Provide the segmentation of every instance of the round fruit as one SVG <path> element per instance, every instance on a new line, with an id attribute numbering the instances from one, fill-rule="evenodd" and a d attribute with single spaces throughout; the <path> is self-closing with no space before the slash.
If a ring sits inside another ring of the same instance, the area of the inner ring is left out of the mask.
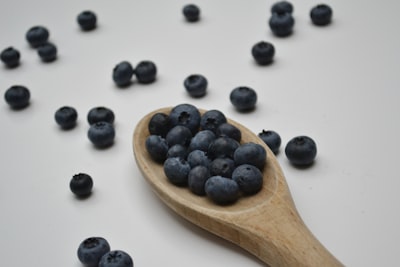
<path id="1" fill-rule="evenodd" d="M 70 189 L 73 193 L 79 197 L 83 197 L 87 196 L 91 193 L 93 186 L 93 181 L 91 177 L 87 174 L 83 173 L 79 173 L 79 174 L 74 175 L 70 181 Z"/>
<path id="2" fill-rule="evenodd" d="M 310 165 L 314 160 L 317 154 L 317 148 L 316 144 L 313 139 L 307 136 L 297 136 L 290 140 L 287 144 L 285 148 L 285 153 L 288 159 L 292 164 L 302 166 Z"/>

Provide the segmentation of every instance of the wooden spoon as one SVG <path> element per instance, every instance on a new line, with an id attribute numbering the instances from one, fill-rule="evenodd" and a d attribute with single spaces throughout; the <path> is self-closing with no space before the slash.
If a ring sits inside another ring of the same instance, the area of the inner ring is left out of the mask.
<path id="1" fill-rule="evenodd" d="M 160 199 L 174 211 L 189 221 L 210 232 L 234 243 L 253 254 L 271 267 L 279 266 L 296 267 L 323 267 L 344 266 L 334 256 L 327 251 L 308 229 L 298 214 L 282 171 L 274 155 L 264 142 L 248 129 L 236 122 L 228 120 L 232 124 L 239 128 L 242 133 L 242 143 L 253 142 L 262 145 L 267 151 L 267 162 L 263 172 L 264 182 L 262 190 L 255 195 L 241 198 L 234 204 L 227 206 L 218 206 L 205 197 L 197 196 L 184 187 L 178 187 L 170 183 L 164 174 L 162 165 L 153 161 L 146 150 L 145 145 L 145 139 L 149 136 L 148 125 L 150 118 L 157 112 L 169 113 L 172 108 L 161 108 L 150 113 L 140 120 L 135 129 L 133 137 L 133 150 L 137 164 L 142 173 Z"/>

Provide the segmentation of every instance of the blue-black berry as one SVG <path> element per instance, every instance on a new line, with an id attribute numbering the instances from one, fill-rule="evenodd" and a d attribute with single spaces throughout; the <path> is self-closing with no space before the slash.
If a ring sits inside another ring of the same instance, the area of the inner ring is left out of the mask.
<path id="1" fill-rule="evenodd" d="M 211 200 L 217 204 L 222 205 L 228 205 L 233 203 L 237 201 L 240 195 L 239 187 L 236 181 L 235 181 L 230 178 L 219 176 L 212 176 L 205 182 L 205 190 L 206 194 Z"/>
<path id="2" fill-rule="evenodd" d="M 263 183 L 263 176 L 260 170 L 255 166 L 248 164 L 244 164 L 236 167 L 232 174 L 232 179 L 237 182 L 240 190 L 246 195 L 252 195 L 260 191 L 262 187 Z"/>
<path id="3" fill-rule="evenodd" d="M 12 47 L 8 47 L 1 52 L 0 57 L 1 60 L 7 67 L 12 68 L 16 67 L 19 65 L 20 61 L 20 53 L 19 51 Z"/>
<path id="4" fill-rule="evenodd" d="M 197 133 L 200 126 L 201 115 L 198 109 L 198 108 L 193 105 L 189 104 L 179 104 L 172 108 L 172 109 L 169 115 L 171 123 L 172 126 L 181 125 L 185 126 L 189 128 L 193 134 Z"/>
<path id="5" fill-rule="evenodd" d="M 159 112 L 159 113 L 154 114 L 151 118 L 148 125 L 148 129 L 150 133 L 151 134 L 155 135 L 159 135 L 163 137 L 165 137 L 171 127 L 171 124 L 169 116 L 167 114 Z"/>
<path id="6" fill-rule="evenodd" d="M 185 17 L 187 21 L 191 22 L 195 22 L 199 20 L 200 16 L 200 8 L 196 5 L 192 4 L 188 4 L 184 6 L 182 11 L 184 16 Z"/>
<path id="7" fill-rule="evenodd" d="M 167 155 L 169 148 L 167 143 L 165 139 L 158 135 L 151 135 L 146 138 L 145 145 L 146 149 L 154 161 L 161 163 L 164 162 L 167 157 Z"/>
<path id="8" fill-rule="evenodd" d="M 85 173 L 78 173 L 80 174 L 75 174 L 70 181 L 70 189 L 75 195 L 79 197 L 83 197 L 87 196 L 91 193 L 93 186 L 93 181 L 90 175 L 89 175 Z"/>
<path id="9" fill-rule="evenodd" d="M 320 26 L 324 26 L 330 24 L 332 18 L 333 12 L 331 7 L 325 4 L 319 4 L 317 5 L 311 9 L 310 14 L 311 19 L 314 24 Z"/>
<path id="10" fill-rule="evenodd" d="M 216 136 L 219 137 L 229 137 L 239 142 L 241 141 L 241 131 L 235 126 L 229 123 L 224 123 L 220 125 L 219 125 L 216 131 Z"/>
<path id="11" fill-rule="evenodd" d="M 300 166 L 306 166 L 312 164 L 317 154 L 317 147 L 315 141 L 311 138 L 307 136 L 298 136 L 291 139 L 287 144 L 285 148 L 285 153 L 288 159 L 292 164 Z"/>
<path id="12" fill-rule="evenodd" d="M 266 144 L 271 150 L 274 154 L 276 154 L 280 151 L 279 150 L 281 143 L 281 139 L 280 135 L 276 132 L 271 130 L 262 130 L 258 135 Z"/>
<path id="13" fill-rule="evenodd" d="M 239 111 L 245 112 L 246 111 L 250 111 L 254 109 L 256 105 L 257 99 L 257 95 L 254 89 L 248 87 L 242 86 L 235 88 L 231 91 L 230 98 L 230 100 L 234 107 Z"/>
<path id="14" fill-rule="evenodd" d="M 293 8 L 294 10 L 292 3 L 291 3 L 287 1 L 279 1 L 274 3 L 271 8 L 271 13 L 277 13 L 286 12 L 291 14 L 292 12 L 293 14 Z"/>
<path id="15" fill-rule="evenodd" d="M 208 168 L 204 166 L 199 165 L 191 169 L 188 175 L 188 187 L 190 191 L 197 195 L 205 195 L 205 184 L 209 177 L 211 176 Z"/>
<path id="16" fill-rule="evenodd" d="M 102 257 L 103 256 L 110 251 L 110 246 L 106 239 L 105 239 L 101 237 L 91 237 L 87 238 L 81 242 L 78 248 L 77 253 L 78 258 L 82 264 L 89 267 L 93 267 L 98 266 L 99 262 Z"/>
<path id="17" fill-rule="evenodd" d="M 253 46 L 251 51 L 252 55 L 256 62 L 260 65 L 265 65 L 270 64 L 273 60 L 275 53 L 275 47 L 271 43 L 263 41 L 261 41 L 253 45 Z"/>
<path id="18" fill-rule="evenodd" d="M 68 106 L 63 106 L 58 109 L 55 113 L 55 120 L 58 125 L 62 128 L 65 129 L 69 129 L 73 128 L 76 124 L 78 114 L 75 108 Z"/>
<path id="19" fill-rule="evenodd" d="M 165 139 L 170 147 L 177 144 L 180 144 L 184 146 L 188 146 L 189 145 L 192 138 L 192 134 L 190 130 L 190 129 L 185 126 L 179 125 L 178 125 L 169 130 L 168 132 Z"/>
<path id="20" fill-rule="evenodd" d="M 119 63 L 113 68 L 112 77 L 117 86 L 122 87 L 129 85 L 131 82 L 132 77 L 134 73 L 134 69 L 130 63 L 126 61 L 123 61 Z"/>
<path id="21" fill-rule="evenodd" d="M 17 85 L 15 85 L 6 90 L 4 97 L 5 97 L 5 101 L 8 103 L 11 108 L 16 109 L 20 109 L 24 108 L 29 105 L 30 99 L 30 93 L 29 89 L 23 86 Z"/>
<path id="22" fill-rule="evenodd" d="M 135 68 L 135 72 L 136 78 L 139 83 L 146 84 L 154 82 L 156 79 L 157 72 L 157 68 L 155 64 L 151 61 L 146 60 L 138 63 Z"/>
<path id="23" fill-rule="evenodd" d="M 163 165 L 164 172 L 169 181 L 173 184 L 179 186 L 183 186 L 187 184 L 189 172 L 190 172 L 191 168 L 189 164 L 185 159 L 177 157 L 172 157 L 166 159 Z"/>
<path id="24" fill-rule="evenodd" d="M 48 42 L 39 46 L 37 50 L 39 57 L 45 62 L 49 62 L 54 61 L 57 57 L 57 47 L 53 44 Z"/>
<path id="25" fill-rule="evenodd" d="M 202 97 L 206 94 L 208 83 L 207 79 L 202 75 L 198 74 L 193 74 L 189 76 L 184 80 L 184 86 L 189 95 L 193 97 Z"/>
<path id="26" fill-rule="evenodd" d="M 114 123 L 115 116 L 113 111 L 109 108 L 102 106 L 98 106 L 100 107 L 95 107 L 89 110 L 88 114 L 87 115 L 87 120 L 90 125 L 91 125 L 97 122 L 104 121 L 109 123 L 112 124 Z"/>
<path id="27" fill-rule="evenodd" d="M 216 133 L 217 128 L 222 124 L 227 122 L 227 120 L 225 116 L 221 111 L 214 109 L 206 111 L 202 116 L 200 122 L 200 126 L 202 130 L 209 130 L 215 133 Z"/>
<path id="28" fill-rule="evenodd" d="M 266 158 L 267 156 L 266 151 L 263 146 L 259 144 L 251 142 L 250 142 L 240 145 L 234 152 L 233 158 L 235 162 L 236 165 L 248 164 L 253 165 L 260 169 L 261 170 L 263 169 L 266 163 Z"/>
<path id="29" fill-rule="evenodd" d="M 285 37 L 291 34 L 292 33 L 295 21 L 291 13 L 283 12 L 277 12 L 272 14 L 269 20 L 269 25 L 271 30 L 276 36 L 281 37 Z"/>
<path id="30" fill-rule="evenodd" d="M 99 262 L 98 267 L 133 267 L 134 265 L 133 260 L 129 254 L 123 251 L 119 250 L 112 250 L 114 251 L 110 251 L 103 255 Z"/>
<path id="31" fill-rule="evenodd" d="M 102 122 L 98 122 L 91 125 L 88 131 L 88 137 L 91 142 L 97 147 L 102 148 L 110 146 L 113 144 L 115 136 L 115 130 L 112 124 L 104 121 L 100 121 Z"/>
<path id="32" fill-rule="evenodd" d="M 87 10 L 85 10 L 78 14 L 77 19 L 77 21 L 81 29 L 85 31 L 89 31 L 95 29 L 96 27 L 97 21 L 97 17 L 95 13 L 91 11 Z"/>
<path id="33" fill-rule="evenodd" d="M 49 32 L 46 27 L 40 26 L 34 26 L 27 31 L 26 36 L 25 34 L 26 39 L 31 46 L 35 48 L 39 47 L 39 46 L 44 44 L 48 41 L 49 37 Z"/>

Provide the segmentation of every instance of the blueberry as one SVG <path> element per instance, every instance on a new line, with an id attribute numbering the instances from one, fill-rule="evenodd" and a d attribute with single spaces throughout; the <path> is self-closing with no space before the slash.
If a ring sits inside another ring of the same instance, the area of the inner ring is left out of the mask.
<path id="1" fill-rule="evenodd" d="M 70 181 L 70 189 L 75 195 L 79 197 L 83 197 L 87 196 L 91 193 L 93 186 L 93 181 L 90 175 L 83 173 L 78 173 L 80 174 L 75 174 Z"/>
<path id="2" fill-rule="evenodd" d="M 156 161 L 161 163 L 164 162 L 167 156 L 168 150 L 169 148 L 167 143 L 165 139 L 160 136 L 156 135 L 151 135 L 146 138 L 145 145 L 146 149 L 150 155 L 152 159 Z"/>
<path id="3" fill-rule="evenodd" d="M 20 55 L 19 51 L 12 47 L 8 47 L 1 52 L 0 57 L 1 61 L 9 68 L 13 68 L 18 66 L 20 62 Z"/>
<path id="4" fill-rule="evenodd" d="M 187 157 L 187 161 L 189 164 L 191 168 L 193 168 L 200 165 L 203 166 L 207 167 L 210 165 L 210 161 L 208 157 L 207 156 L 206 152 L 205 152 L 201 150 L 194 150 L 190 152 Z"/>
<path id="5" fill-rule="evenodd" d="M 193 4 L 188 4 L 184 6 L 182 11 L 184 16 L 185 17 L 187 21 L 191 22 L 195 22 L 199 20 L 200 14 L 200 10 L 198 6 Z"/>
<path id="6" fill-rule="evenodd" d="M 115 136 L 115 130 L 112 124 L 102 121 L 98 122 L 91 125 L 88 131 L 88 137 L 91 142 L 97 147 L 102 148 L 110 146 L 113 144 Z"/>
<path id="7" fill-rule="evenodd" d="M 191 169 L 188 175 L 188 187 L 191 192 L 195 194 L 200 196 L 205 195 L 205 184 L 209 177 L 211 176 L 208 168 L 204 166 L 199 165 Z"/>
<path id="8" fill-rule="evenodd" d="M 319 4 L 317 5 L 311 9 L 310 14 L 311 19 L 314 24 L 319 26 L 323 26 L 328 25 L 331 21 L 333 13 L 332 8 L 329 6 L 325 4 Z"/>
<path id="9" fill-rule="evenodd" d="M 187 147 L 180 144 L 177 144 L 172 146 L 168 149 L 166 157 L 180 157 L 186 159 L 188 155 L 188 151 Z"/>
<path id="10" fill-rule="evenodd" d="M 172 157 L 166 159 L 163 166 L 164 172 L 166 176 L 171 183 L 175 185 L 182 186 L 187 184 L 189 172 L 190 172 L 191 168 L 189 164 L 185 159 L 177 157 Z"/>
<path id="11" fill-rule="evenodd" d="M 146 84 L 151 83 L 155 81 L 157 72 L 157 68 L 155 64 L 151 61 L 142 61 L 137 64 L 135 68 L 135 72 L 136 78 L 139 83 Z"/>
<path id="12" fill-rule="evenodd" d="M 114 123 L 115 116 L 113 111 L 109 108 L 103 106 L 99 106 L 91 109 L 89 111 L 87 115 L 87 120 L 90 125 L 91 125 L 97 122 L 104 121 L 109 123 L 112 124 Z"/>
<path id="13" fill-rule="evenodd" d="M 207 90 L 208 82 L 206 78 L 202 75 L 198 74 L 194 74 L 189 76 L 184 80 L 184 86 L 189 95 L 193 97 L 201 97 L 205 95 Z"/>
<path id="14" fill-rule="evenodd" d="M 266 162 L 266 150 L 261 145 L 251 142 L 247 143 L 245 143 L 241 145 L 235 150 L 233 158 L 235 162 L 236 165 L 249 164 L 253 165 L 260 169 L 261 171 L 264 167 Z"/>
<path id="15" fill-rule="evenodd" d="M 292 33 L 295 21 L 293 17 L 290 13 L 284 12 L 277 12 L 272 14 L 269 20 L 269 26 L 271 30 L 276 36 L 281 37 L 285 37 L 291 34 Z"/>
<path id="16" fill-rule="evenodd" d="M 192 136 L 192 134 L 190 130 L 186 127 L 181 125 L 178 125 L 174 127 L 167 133 L 166 138 L 165 138 L 169 146 L 170 147 L 177 144 L 180 144 L 184 146 L 188 146 L 191 140 Z"/>
<path id="17" fill-rule="evenodd" d="M 205 182 L 205 191 L 207 196 L 213 201 L 217 204 L 222 205 L 226 205 L 231 204 L 237 201 L 239 197 L 239 187 L 236 181 L 232 180 L 232 179 L 220 176 L 212 176 Z"/>
<path id="18" fill-rule="evenodd" d="M 253 46 L 251 51 L 252 55 L 256 62 L 260 65 L 267 65 L 271 63 L 272 63 L 275 53 L 275 47 L 271 43 L 263 41 L 261 41 L 253 45 Z"/>
<path id="19" fill-rule="evenodd" d="M 55 113 L 55 120 L 58 125 L 62 128 L 65 129 L 69 129 L 73 128 L 76 124 L 78 114 L 75 108 L 68 106 L 63 106 L 58 109 Z"/>
<path id="20" fill-rule="evenodd" d="M 25 35 L 26 39 L 31 46 L 35 48 L 40 47 L 38 46 L 45 44 L 48 40 L 49 36 L 49 32 L 46 27 L 40 26 L 35 26 L 31 28 L 30 28 Z"/>
<path id="21" fill-rule="evenodd" d="M 210 130 L 215 133 L 219 125 L 220 125 L 227 122 L 227 120 L 225 116 L 221 111 L 217 110 L 207 110 L 201 117 L 200 124 L 200 128 L 203 130 Z"/>
<path id="22" fill-rule="evenodd" d="M 89 267 L 94 267 L 98 266 L 99 262 L 103 255 L 104 255 L 110 251 L 110 246 L 106 239 L 105 239 L 101 237 L 89 237 L 81 242 L 79 246 L 77 251 L 77 255 L 82 264 L 83 264 Z"/>
<path id="23" fill-rule="evenodd" d="M 130 63 L 126 61 L 121 61 L 123 62 L 118 63 L 113 69 L 112 77 L 117 86 L 122 87 L 129 85 L 131 82 L 132 77 L 134 73 L 134 69 Z"/>
<path id="24" fill-rule="evenodd" d="M 191 140 L 189 146 L 189 151 L 197 150 L 201 150 L 207 152 L 208 150 L 208 148 L 212 141 L 216 140 L 216 136 L 212 131 L 208 130 L 203 130 L 196 133 Z"/>
<path id="25" fill-rule="evenodd" d="M 257 101 L 257 95 L 254 89 L 248 87 L 242 86 L 240 87 L 234 88 L 231 92 L 230 96 L 230 100 L 234 107 L 238 110 L 243 112 L 248 111 L 250 111 L 254 109 Z"/>
<path id="26" fill-rule="evenodd" d="M 235 140 L 231 138 L 227 137 L 217 137 L 210 145 L 208 151 L 208 155 L 210 159 L 214 159 L 220 157 L 226 157 L 233 158 L 235 151 L 239 148 L 240 144 Z"/>
<path id="27" fill-rule="evenodd" d="M 100 261 L 98 266 L 101 267 L 133 267 L 134 265 L 133 260 L 129 254 L 123 251 L 119 250 L 112 250 L 114 251 L 110 251 L 103 255 Z"/>
<path id="28" fill-rule="evenodd" d="M 190 104 L 179 104 L 172 108 L 172 109 L 169 115 L 171 122 L 171 126 L 181 125 L 185 126 L 189 128 L 193 134 L 197 133 L 200 126 L 201 115 L 198 109 L 194 106 Z"/>
<path id="29" fill-rule="evenodd" d="M 280 135 L 276 132 L 271 130 L 262 130 L 258 135 L 266 144 L 271 150 L 274 154 L 277 154 L 279 150 L 281 143 L 281 139 Z"/>
<path id="30" fill-rule="evenodd" d="M 232 174 L 232 179 L 238 183 L 240 191 L 247 195 L 252 195 L 260 191 L 262 187 L 263 183 L 263 176 L 260 170 L 256 167 L 252 165 L 248 164 L 244 164 L 236 167 Z"/>
<path id="31" fill-rule="evenodd" d="M 81 29 L 85 31 L 89 31 L 94 29 L 95 27 L 96 29 L 97 18 L 96 14 L 93 12 L 88 10 L 80 12 L 77 17 L 77 21 Z"/>
<path id="32" fill-rule="evenodd" d="M 6 101 L 12 109 L 20 109 L 24 108 L 29 105 L 30 99 L 30 93 L 29 89 L 23 86 L 18 85 L 14 85 L 7 89 L 4 96 Z"/>
<path id="33" fill-rule="evenodd" d="M 287 1 L 278 1 L 273 4 L 271 8 L 271 13 L 283 13 L 281 12 L 291 13 L 289 14 L 293 13 L 293 7 L 292 3 L 291 3 Z"/>
<path id="34" fill-rule="evenodd" d="M 315 158 L 317 153 L 317 149 L 316 144 L 313 139 L 307 136 L 298 136 L 291 139 L 287 144 L 285 148 L 285 153 L 288 159 L 292 164 L 300 166 L 305 166 L 309 165 L 313 162 Z"/>
<path id="35" fill-rule="evenodd" d="M 213 160 L 210 165 L 210 171 L 211 175 L 215 176 L 219 175 L 220 176 L 227 177 L 231 177 L 232 175 L 233 170 L 235 169 L 235 165 L 234 161 L 230 158 L 217 158 Z"/>
<path id="36" fill-rule="evenodd" d="M 149 129 L 150 134 L 161 135 L 159 136 L 165 137 L 171 127 L 170 119 L 168 115 L 164 113 L 159 112 L 159 113 L 154 114 L 150 119 L 148 126 L 148 131 Z"/>
<path id="37" fill-rule="evenodd" d="M 46 43 L 39 46 L 37 50 L 37 52 L 39 56 L 42 60 L 44 62 L 50 62 L 54 61 L 57 57 L 57 48 L 54 44 L 47 42 Z"/>
<path id="38" fill-rule="evenodd" d="M 229 137 L 239 142 L 241 141 L 241 131 L 235 126 L 229 123 L 224 123 L 220 125 L 219 125 L 216 131 L 216 135 L 219 137 Z"/>

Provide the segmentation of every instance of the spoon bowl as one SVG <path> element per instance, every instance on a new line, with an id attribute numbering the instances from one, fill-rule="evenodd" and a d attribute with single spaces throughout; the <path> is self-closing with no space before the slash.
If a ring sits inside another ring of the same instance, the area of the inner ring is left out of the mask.
<path id="1" fill-rule="evenodd" d="M 141 172 L 156 194 L 167 206 L 184 218 L 196 225 L 243 248 L 270 266 L 318 267 L 343 266 L 313 235 L 306 226 L 297 211 L 281 168 L 272 152 L 261 139 L 244 126 L 228 118 L 228 122 L 240 129 L 242 134 L 242 143 L 252 142 L 262 145 L 267 152 L 266 164 L 263 170 L 263 187 L 256 195 L 242 197 L 232 205 L 221 206 L 214 203 L 208 198 L 195 195 L 188 188 L 176 186 L 170 183 L 164 173 L 162 164 L 155 162 L 148 153 L 145 146 L 145 140 L 149 136 L 148 123 L 154 114 L 160 112 L 169 114 L 171 107 L 166 107 L 154 111 L 148 114 L 139 121 L 135 129 L 133 137 L 133 149 L 136 162 Z M 199 110 L 203 114 L 205 110 Z"/>

